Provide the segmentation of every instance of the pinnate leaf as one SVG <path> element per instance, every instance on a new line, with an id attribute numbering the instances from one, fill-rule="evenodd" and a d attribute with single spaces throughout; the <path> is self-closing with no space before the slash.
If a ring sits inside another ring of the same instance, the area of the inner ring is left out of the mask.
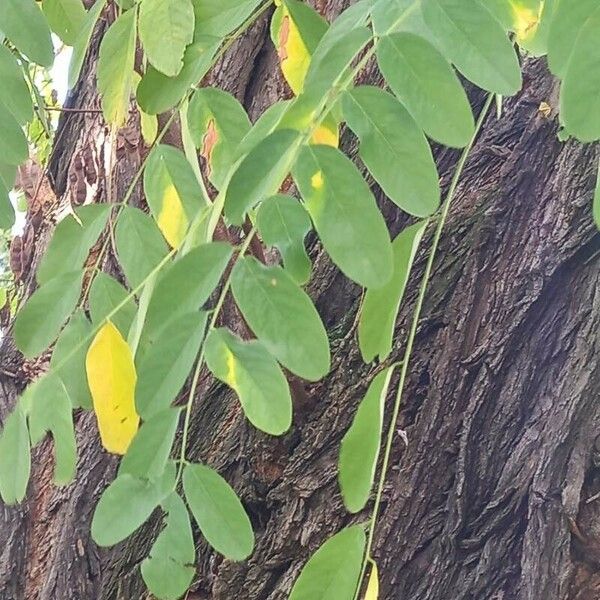
<path id="1" fill-rule="evenodd" d="M 308 296 L 280 266 L 266 267 L 252 257 L 246 257 L 238 261 L 232 273 L 232 293 L 247 323 L 267 349 L 282 365 L 297 375 L 311 381 L 316 381 L 329 372 L 330 362 L 329 346 L 326 332 L 319 316 L 312 302 Z"/>
<path id="2" fill-rule="evenodd" d="M 310 218 L 303 206 L 293 197 L 280 194 L 273 196 L 262 202 L 257 213 L 256 221 L 258 229 L 263 240 L 268 245 L 277 247 L 282 257 L 285 268 L 298 284 L 303 285 L 310 279 L 311 263 L 304 246 L 304 238 L 311 228 Z"/>
<path id="3" fill-rule="evenodd" d="M 302 570 L 292 589 L 289 600 L 353 600 L 360 574 L 363 554 L 366 542 L 365 532 L 361 526 L 356 525 L 344 529 L 326 541 L 309 560 Z"/>
<path id="4" fill-rule="evenodd" d="M 107 122 L 118 127 L 122 126 L 127 121 L 130 103 L 130 96 L 133 90 L 133 79 L 137 33 L 136 9 L 132 9 L 124 13 L 113 23 L 103 37 L 100 47 L 97 72 L 97 82 L 102 101 L 102 109 Z"/>
<path id="5" fill-rule="evenodd" d="M 371 362 L 377 355 L 382 362 L 388 357 L 392 349 L 395 322 L 411 270 L 413 261 L 427 224 L 424 220 L 407 228 L 396 237 L 392 244 L 394 259 L 393 274 L 389 282 L 382 287 L 375 289 L 367 289 L 361 310 L 358 329 L 358 336 L 360 349 L 365 362 Z"/>
<path id="6" fill-rule="evenodd" d="M 33 358 L 45 350 L 56 338 L 65 322 L 74 309 L 79 299 L 83 275 L 81 271 L 66 273 L 50 280 L 35 291 L 18 313 L 14 328 L 14 338 L 17 346 L 27 358 Z"/>
<path id="7" fill-rule="evenodd" d="M 359 153 L 363 161 L 389 198 L 405 211 L 415 216 L 421 217 L 430 215 L 438 208 L 440 201 L 440 192 L 436 167 L 429 145 L 421 130 L 399 101 L 386 91 L 371 86 L 360 86 L 346 93 L 343 100 L 343 108 L 348 124 L 357 135 L 360 141 Z"/>
<path id="8" fill-rule="evenodd" d="M 486 90 L 507 96 L 517 93 L 521 86 L 521 72 L 517 56 L 507 35 L 500 24 L 489 11 L 476 0 L 422 0 L 421 5 L 425 22 L 439 42 L 447 58 L 453 62 L 461 73 L 475 84 Z"/>
<path id="9" fill-rule="evenodd" d="M 183 485 L 187 502 L 202 534 L 213 548 L 230 560 L 239 561 L 243 560 L 250 555 L 254 547 L 254 536 L 251 524 L 247 514 L 235 492 L 223 478 L 214 470 L 204 465 L 196 464 L 190 464 L 185 467 L 183 474 Z"/>
<path id="10" fill-rule="evenodd" d="M 155 509 L 173 490 L 175 483 L 175 467 L 174 463 L 169 463 L 162 476 L 154 481 L 143 480 L 126 473 L 117 477 L 103 493 L 96 507 L 92 520 L 91 531 L 93 540 L 100 546 L 112 546 L 128 537 L 146 521 Z"/>
<path id="11" fill-rule="evenodd" d="M 381 441 L 384 405 L 393 369 L 392 367 L 379 373 L 373 380 L 359 406 L 351 426 L 342 440 L 340 454 L 338 476 L 344 504 L 350 513 L 357 513 L 364 508 L 368 500 L 372 488 Z"/>
<path id="12" fill-rule="evenodd" d="M 417 122 L 431 138 L 441 143 L 454 147 L 463 147 L 469 142 L 474 130 L 474 120 L 467 96 L 457 76 L 449 63 L 426 39 L 410 33 L 396 33 L 380 39 L 377 49 L 378 64 L 391 89 Z"/>
<path id="13" fill-rule="evenodd" d="M 336 265 L 351 279 L 362 285 L 376 287 L 385 284 L 392 275 L 392 255 L 390 239 L 385 222 L 377 207 L 373 194 L 353 163 L 337 149 L 327 146 L 310 146 L 302 149 L 293 172 L 293 176 L 322 243 Z"/>
<path id="14" fill-rule="evenodd" d="M 186 592 L 194 576 L 195 548 L 190 521 L 187 509 L 183 501 L 177 494 L 173 492 L 167 499 L 162 502 L 162 508 L 167 512 L 165 528 L 161 531 L 150 551 L 150 556 L 142 562 L 141 570 L 144 581 L 154 596 L 160 600 L 177 600 Z"/>
<path id="15" fill-rule="evenodd" d="M 286 378 L 277 363 L 260 342 L 255 340 L 244 342 L 225 329 L 213 329 L 207 339 L 205 353 L 207 366 L 216 377 L 231 387 L 237 394 L 246 416 L 253 425 L 264 432 L 274 435 L 281 435 L 290 428 L 292 415 L 292 402 Z"/>
<path id="16" fill-rule="evenodd" d="M 17 404 L 14 410 L 8 416 L 3 424 L 3 428 L 0 434 L 0 495 L 5 504 L 11 505 L 22 501 L 25 496 L 31 467 L 29 432 L 27 426 L 25 414 L 21 405 Z"/>
<path id="17" fill-rule="evenodd" d="M 158 70 L 168 76 L 177 76 L 181 70 L 183 65 L 183 58 L 186 46 L 192 42 L 194 33 L 194 12 L 191 0 L 143 0 L 140 5 L 139 18 L 139 34 L 142 45 L 150 63 Z"/>

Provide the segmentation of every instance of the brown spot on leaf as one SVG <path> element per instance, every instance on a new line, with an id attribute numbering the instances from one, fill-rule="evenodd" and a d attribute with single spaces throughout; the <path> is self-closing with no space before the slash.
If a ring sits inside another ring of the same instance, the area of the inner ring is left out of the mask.
<path id="1" fill-rule="evenodd" d="M 212 153 L 215 146 L 219 140 L 219 134 L 216 128 L 214 119 L 210 119 L 207 125 L 207 129 L 203 139 L 201 154 L 207 163 L 208 174 L 210 175 L 212 171 L 211 160 L 212 162 Z"/>
<path id="2" fill-rule="evenodd" d="M 279 41 L 278 54 L 280 61 L 285 61 L 288 57 L 287 50 L 286 46 L 289 38 L 290 30 L 290 20 L 289 15 L 285 15 L 282 20 L 280 29 L 279 34 Z"/>

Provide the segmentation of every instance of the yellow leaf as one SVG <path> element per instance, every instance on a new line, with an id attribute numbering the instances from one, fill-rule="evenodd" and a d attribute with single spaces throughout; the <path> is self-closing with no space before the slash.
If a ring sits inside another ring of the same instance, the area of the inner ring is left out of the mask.
<path id="1" fill-rule="evenodd" d="M 540 2 L 537 10 L 519 1 L 511 0 L 511 4 L 513 15 L 513 21 L 516 37 L 518 42 L 525 42 L 534 36 L 538 26 L 543 8 L 545 2 Z"/>
<path id="2" fill-rule="evenodd" d="M 134 395 L 137 378 L 132 354 L 128 345 L 112 322 L 108 321 L 98 332 L 89 349 L 86 358 L 86 371 L 102 444 L 107 451 L 117 454 L 125 454 L 138 429 L 140 419 L 135 408 Z"/>
<path id="3" fill-rule="evenodd" d="M 288 10 L 283 4 L 277 10 L 281 11 L 281 18 L 278 30 L 276 32 L 276 40 L 277 49 L 282 71 L 285 78 L 295 95 L 301 94 L 306 75 L 311 61 L 311 56 L 302 38 L 299 30 L 292 18 Z"/>
<path id="4" fill-rule="evenodd" d="M 170 184 L 164 188 L 161 210 L 157 218 L 158 226 L 167 241 L 173 248 L 178 249 L 185 237 L 189 223 L 180 197 L 174 185 Z"/>
<path id="5" fill-rule="evenodd" d="M 378 600 L 379 593 L 378 569 L 375 562 L 372 562 L 372 569 L 370 575 L 369 581 L 364 600 Z"/>
<path id="6" fill-rule="evenodd" d="M 330 112 L 325 118 L 312 135 L 310 142 L 312 144 L 319 144 L 328 145 L 337 148 L 339 144 L 339 127 L 337 122 Z"/>

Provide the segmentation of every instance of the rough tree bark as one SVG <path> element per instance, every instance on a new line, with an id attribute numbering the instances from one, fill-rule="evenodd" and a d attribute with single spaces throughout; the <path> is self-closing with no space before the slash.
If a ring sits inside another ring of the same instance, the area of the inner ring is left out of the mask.
<path id="1" fill-rule="evenodd" d="M 557 107 L 557 87 L 542 60 L 525 60 L 523 92 L 505 102 L 501 120 L 490 114 L 470 159 L 444 235 L 419 331 L 400 427 L 406 432 L 408 447 L 398 435 L 374 548 L 381 574 L 381 599 L 590 600 L 600 598 L 600 498 L 600 402 L 600 239 L 592 223 L 589 209 L 597 148 L 557 140 L 556 110 L 548 117 L 537 109 L 542 101 Z M 248 426 L 231 394 L 206 378 L 197 397 L 191 436 L 194 456 L 215 466 L 241 494 L 257 532 L 257 549 L 249 561 L 235 564 L 223 560 L 199 542 L 198 575 L 189 599 L 283 600 L 303 563 L 326 536 L 366 515 L 350 518 L 343 509 L 337 486 L 335 465 L 339 443 L 374 369 L 361 364 L 353 328 L 361 291 L 341 276 L 313 241 L 314 279 L 309 288 L 329 331 L 334 356 L 332 372 L 323 382 L 307 386 L 296 404 L 293 430 L 280 440 L 261 435 Z M 89 524 L 95 501 L 113 476 L 117 461 L 101 450 L 91 414 L 76 415 L 80 456 L 76 481 L 62 490 L 52 487 L 50 442 L 36 449 L 29 494 L 21 507 L 0 507 L 0 598 L 7 600 L 144 599 L 138 567 L 156 532 L 157 521 L 115 549 L 99 550 L 89 538 Z M 107 132 L 98 114 L 67 113 L 62 117 L 49 173 L 59 202 L 81 199 L 85 189 L 99 201 L 106 198 Z M 244 36 L 207 79 L 235 93 L 254 117 L 285 92 L 264 18 Z M 4 417 L 31 376 L 44 368 L 44 360 L 26 364 L 7 335 L 0 352 L 0 414 Z M 117 140 L 118 163 L 112 175 L 116 198 L 122 193 L 144 152 L 134 122 Z M 79 84 L 68 101 L 71 108 L 99 108 L 93 77 L 99 30 Z M 422 251 L 398 324 L 393 360 L 400 359 L 424 258 Z M 47 217 L 35 230 L 35 255 L 25 285 L 31 290 L 36 259 L 53 226 Z M 455 151 L 436 151 L 444 188 L 457 158 Z M 393 234 L 407 222 L 390 203 L 380 198 Z M 316 7 L 329 18 L 342 10 L 342 0 L 319 0 Z M 481 106 L 481 96 L 473 94 L 475 108 Z M 375 73 L 367 73 L 364 80 L 377 81 Z"/>

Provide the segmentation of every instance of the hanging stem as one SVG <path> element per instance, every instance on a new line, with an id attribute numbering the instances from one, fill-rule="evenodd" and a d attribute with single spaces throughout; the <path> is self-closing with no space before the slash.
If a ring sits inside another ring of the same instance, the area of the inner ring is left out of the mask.
<path id="1" fill-rule="evenodd" d="M 439 217 L 421 283 L 403 358 L 398 386 L 386 442 L 376 496 L 369 524 L 369 534 L 361 574 L 355 596 L 355 600 L 360 593 L 368 562 L 373 560 L 371 554 L 376 526 L 381 506 L 383 491 L 388 472 L 391 453 L 404 389 L 415 339 L 427 290 L 442 232 L 459 182 L 471 150 L 480 131 L 495 95 L 489 94 L 478 118 L 472 138 L 464 149 L 458 162 Z"/>

